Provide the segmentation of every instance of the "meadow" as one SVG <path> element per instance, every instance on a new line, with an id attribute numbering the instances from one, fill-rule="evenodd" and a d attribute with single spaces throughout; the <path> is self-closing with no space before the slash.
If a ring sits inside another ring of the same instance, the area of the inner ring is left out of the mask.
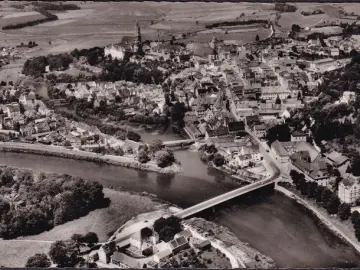
<path id="1" fill-rule="evenodd" d="M 0 21 L 0 27 L 2 27 L 6 25 L 11 25 L 16 24 L 29 22 L 37 20 L 46 18 L 45 16 L 37 12 L 31 11 L 29 12 L 11 12 L 3 14 L 3 15 Z"/>
<path id="2" fill-rule="evenodd" d="M 74 233 L 84 234 L 91 231 L 97 234 L 101 242 L 107 241 L 110 236 L 114 232 L 133 217 L 145 212 L 149 212 L 153 211 L 159 207 L 160 203 L 154 201 L 148 197 L 137 195 L 133 195 L 126 192 L 121 192 L 105 188 L 104 191 L 105 197 L 109 198 L 111 202 L 109 207 L 92 211 L 86 216 L 80 218 L 55 227 L 49 231 L 44 232 L 38 235 L 22 237 L 12 240 L 0 240 L 0 266 L 11 267 L 24 267 L 28 257 L 38 253 L 48 253 L 52 241 L 69 239 Z"/>
<path id="3" fill-rule="evenodd" d="M 0 31 L 0 46 L 9 46 L 35 39 L 41 49 L 37 54 L 66 52 L 76 48 L 86 48 L 96 46 L 103 46 L 121 40 L 122 36 L 134 34 L 136 20 L 141 26 L 143 39 L 168 39 L 171 35 L 180 36 L 184 33 L 195 33 L 205 29 L 205 25 L 216 22 L 237 20 L 241 17 L 248 19 L 268 19 L 274 11 L 274 6 L 270 4 L 203 3 L 199 2 L 187 3 L 181 3 L 133 2 L 122 2 L 118 3 L 110 2 L 104 3 L 88 2 L 79 4 L 81 9 L 54 14 L 58 15 L 59 21 L 50 22 L 19 30 L 5 31 Z M 249 42 L 255 40 L 256 32 L 252 30 L 247 33 L 231 33 L 229 39 L 237 39 L 242 42 Z M 0 9 L 0 13 L 6 11 L 6 16 L 20 16 L 14 14 L 23 13 L 16 10 L 11 10 L 3 4 Z M 190 39 L 189 41 L 209 42 L 213 34 L 202 34 L 199 38 Z M 265 37 L 269 34 L 265 32 L 259 34 Z M 60 44 L 53 41 L 62 39 Z"/>

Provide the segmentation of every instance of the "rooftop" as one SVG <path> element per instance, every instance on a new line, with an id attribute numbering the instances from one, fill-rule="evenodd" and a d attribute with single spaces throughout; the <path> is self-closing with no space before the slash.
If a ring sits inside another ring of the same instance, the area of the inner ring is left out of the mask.
<path id="1" fill-rule="evenodd" d="M 136 259 L 129 256 L 123 253 L 115 251 L 113 255 L 111 256 L 111 260 L 114 261 L 122 263 L 126 265 L 131 268 L 142 268 L 142 264 Z"/>

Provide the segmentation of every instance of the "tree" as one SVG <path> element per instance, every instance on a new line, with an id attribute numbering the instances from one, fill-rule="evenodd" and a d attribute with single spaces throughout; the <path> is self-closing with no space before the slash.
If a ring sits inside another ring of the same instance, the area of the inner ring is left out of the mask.
<path id="1" fill-rule="evenodd" d="M 141 140 L 141 136 L 137 133 L 129 130 L 127 134 L 127 138 L 130 140 L 132 140 L 136 142 L 139 142 Z"/>
<path id="2" fill-rule="evenodd" d="M 301 27 L 299 25 L 295 24 L 293 24 L 291 28 L 292 32 L 300 32 L 301 31 Z"/>
<path id="3" fill-rule="evenodd" d="M 325 205 L 327 204 L 333 194 L 332 193 L 328 188 L 324 188 L 321 195 L 321 200 L 324 204 Z"/>
<path id="4" fill-rule="evenodd" d="M 178 124 L 178 125 L 181 129 L 184 125 L 184 118 L 186 110 L 185 105 L 184 103 L 176 102 L 172 108 L 171 113 L 171 117 L 173 122 Z"/>
<path id="5" fill-rule="evenodd" d="M 173 216 L 169 216 L 171 217 L 165 219 L 164 217 L 157 219 L 154 223 L 154 229 L 159 235 L 160 240 L 167 242 L 173 239 L 174 235 L 182 230 L 181 224 L 181 220 L 177 217 Z"/>
<path id="6" fill-rule="evenodd" d="M 148 257 L 152 255 L 153 255 L 153 249 L 151 248 L 147 248 L 143 250 L 142 253 L 144 256 Z"/>
<path id="7" fill-rule="evenodd" d="M 150 159 L 147 154 L 148 153 L 143 150 L 140 150 L 138 153 L 138 157 L 137 157 L 139 162 L 142 163 L 147 163 Z"/>
<path id="8" fill-rule="evenodd" d="M 294 180 L 299 174 L 296 170 L 292 169 L 292 171 L 291 169 L 289 174 L 292 180 L 294 181 Z"/>
<path id="9" fill-rule="evenodd" d="M 329 214 L 337 214 L 339 209 L 340 201 L 337 195 L 336 194 L 332 194 L 329 200 L 326 204 L 325 207 Z"/>
<path id="10" fill-rule="evenodd" d="M 42 253 L 38 253 L 34 255 L 30 257 L 29 257 L 26 263 L 25 267 L 30 267 L 43 268 L 47 268 L 51 266 L 51 264 L 50 260 L 46 254 Z"/>
<path id="11" fill-rule="evenodd" d="M 157 152 L 163 148 L 163 142 L 160 140 L 154 140 L 149 143 L 149 152 L 152 156 L 153 155 Z"/>
<path id="12" fill-rule="evenodd" d="M 351 221 L 353 225 L 354 225 L 360 221 L 360 213 L 358 211 L 354 211 L 351 215 Z"/>
<path id="13" fill-rule="evenodd" d="M 71 147 L 72 146 L 70 141 L 66 140 L 64 143 L 64 146 L 69 147 Z"/>
<path id="14" fill-rule="evenodd" d="M 281 104 L 281 100 L 278 94 L 277 97 L 275 101 L 275 105 L 276 104 L 280 105 Z"/>
<path id="15" fill-rule="evenodd" d="M 360 228 L 355 228 L 355 235 L 358 240 L 359 242 L 360 240 Z"/>
<path id="16" fill-rule="evenodd" d="M 299 183 L 299 188 L 302 195 L 308 195 L 308 182 L 304 179 L 306 178 L 300 178 Z"/>
<path id="17" fill-rule="evenodd" d="M 291 137 L 291 132 L 288 124 L 280 124 L 270 128 L 267 133 L 266 138 L 268 140 L 268 144 L 271 145 L 272 143 L 273 142 L 277 140 L 282 141 L 290 141 Z"/>
<path id="18" fill-rule="evenodd" d="M 99 242 L 98 237 L 96 233 L 92 232 L 88 232 L 88 233 L 84 235 L 83 240 L 86 243 L 90 246 L 94 246 L 93 245 Z"/>
<path id="19" fill-rule="evenodd" d="M 257 33 L 255 40 L 258 42 L 260 39 L 259 35 Z"/>
<path id="20" fill-rule="evenodd" d="M 360 176 L 360 156 L 359 154 L 355 154 L 353 158 L 351 164 L 351 171 L 354 176 Z"/>
<path id="21" fill-rule="evenodd" d="M 82 234 L 78 234 L 76 233 L 71 236 L 71 240 L 75 241 L 76 242 L 80 243 L 84 242 L 84 236 Z"/>
<path id="22" fill-rule="evenodd" d="M 315 182 L 309 182 L 307 188 L 308 188 L 307 193 L 308 197 L 311 198 L 316 198 L 316 190 L 318 186 L 319 185 Z"/>
<path id="23" fill-rule="evenodd" d="M 341 203 L 338 209 L 338 214 L 341 220 L 346 220 L 350 218 L 351 214 L 351 208 L 350 204 L 345 203 Z"/>
<path id="24" fill-rule="evenodd" d="M 337 191 L 340 183 L 343 179 L 342 177 L 338 176 L 337 178 L 336 176 L 335 182 L 333 186 L 334 190 Z"/>
<path id="25" fill-rule="evenodd" d="M 214 156 L 213 161 L 214 165 L 218 167 L 220 167 L 225 164 L 225 160 L 224 156 L 219 153 L 216 153 Z"/>
<path id="26" fill-rule="evenodd" d="M 164 168 L 172 165 L 175 160 L 174 154 L 169 151 L 163 150 L 159 150 L 161 151 L 156 152 L 155 157 L 157 164 L 160 168 Z"/>
<path id="27" fill-rule="evenodd" d="M 70 240 L 71 241 L 57 241 L 51 245 L 49 253 L 49 255 L 52 261 L 60 267 L 72 267 L 76 264 L 78 260 L 77 256 L 79 252 L 79 250 L 78 246 L 74 241 Z"/>
<path id="28" fill-rule="evenodd" d="M 316 197 L 316 202 L 320 203 L 321 201 L 322 203 L 322 194 L 325 188 L 322 186 L 318 185 L 316 189 L 316 195 L 315 199 Z"/>

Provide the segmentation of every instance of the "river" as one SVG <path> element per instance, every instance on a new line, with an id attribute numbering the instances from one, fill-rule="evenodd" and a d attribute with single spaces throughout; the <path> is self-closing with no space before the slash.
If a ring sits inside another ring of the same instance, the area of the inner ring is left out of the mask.
<path id="1" fill-rule="evenodd" d="M 240 198 L 233 202 L 231 206 L 224 206 L 207 218 L 220 224 L 226 226 L 240 239 L 247 242 L 256 249 L 272 258 L 279 267 L 349 267 L 360 266 L 360 257 L 352 248 L 321 228 L 313 218 L 297 203 L 280 194 L 266 190 Z M 187 207 L 235 188 L 239 186 L 231 178 L 216 170 L 207 168 L 200 160 L 197 153 L 188 151 L 175 151 L 176 157 L 183 163 L 184 173 L 171 177 L 154 173 L 125 168 L 67 159 L 15 153 L 0 153 L 0 164 L 59 173 L 65 173 L 91 180 L 97 180 L 105 186 L 110 186 L 130 191 L 144 191 L 155 194 L 160 198 L 182 207 Z"/>

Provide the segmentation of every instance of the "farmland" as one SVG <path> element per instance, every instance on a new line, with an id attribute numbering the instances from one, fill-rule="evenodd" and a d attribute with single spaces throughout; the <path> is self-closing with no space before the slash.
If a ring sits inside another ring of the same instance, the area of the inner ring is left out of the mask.
<path id="1" fill-rule="evenodd" d="M 29 12 L 18 12 L 5 14 L 0 21 L 0 27 L 2 27 L 6 25 L 11 25 L 29 22 L 41 19 L 45 19 L 47 17 L 37 12 L 31 11 Z"/>
<path id="2" fill-rule="evenodd" d="M 47 253 L 50 248 L 51 242 L 43 241 L 34 241 L 4 240 L 0 240 L 0 255 L 1 259 L 0 261 L 0 265 L 6 267 L 24 267 L 26 262 L 29 257 L 34 255 L 37 253 Z"/>
<path id="3" fill-rule="evenodd" d="M 0 46 L 9 46 L 35 39 L 41 49 L 38 53 L 43 55 L 44 51 L 54 53 L 69 51 L 76 48 L 83 48 L 95 46 L 103 46 L 118 41 L 125 35 L 133 35 L 135 20 L 140 23 L 144 39 L 166 39 L 173 35 L 180 35 L 184 33 L 194 33 L 204 30 L 206 24 L 224 21 L 238 20 L 241 15 L 249 19 L 263 19 L 267 20 L 274 11 L 272 4 L 259 4 L 209 3 L 202 3 L 198 2 L 190 3 L 121 2 L 89 3 L 83 4 L 78 4 L 82 9 L 55 13 L 60 20 L 14 31 L 4 31 L 0 33 Z M 254 41 L 256 34 L 256 28 L 248 31 L 234 31 L 226 35 L 220 32 L 218 38 L 229 39 L 234 39 L 244 42 Z M 26 16 L 13 15 L 17 13 L 25 13 L 6 7 L 4 3 L 1 11 L 6 11 L 6 16 L 15 16 L 19 21 L 20 17 L 26 18 L 30 13 Z M 198 37 L 196 36 L 188 41 L 210 42 L 212 34 L 201 33 Z M 261 28 L 259 35 L 266 38 L 269 34 L 270 30 Z M 61 44 L 52 42 L 56 39 L 64 40 Z M 38 16 L 34 14 L 30 16 Z"/>

